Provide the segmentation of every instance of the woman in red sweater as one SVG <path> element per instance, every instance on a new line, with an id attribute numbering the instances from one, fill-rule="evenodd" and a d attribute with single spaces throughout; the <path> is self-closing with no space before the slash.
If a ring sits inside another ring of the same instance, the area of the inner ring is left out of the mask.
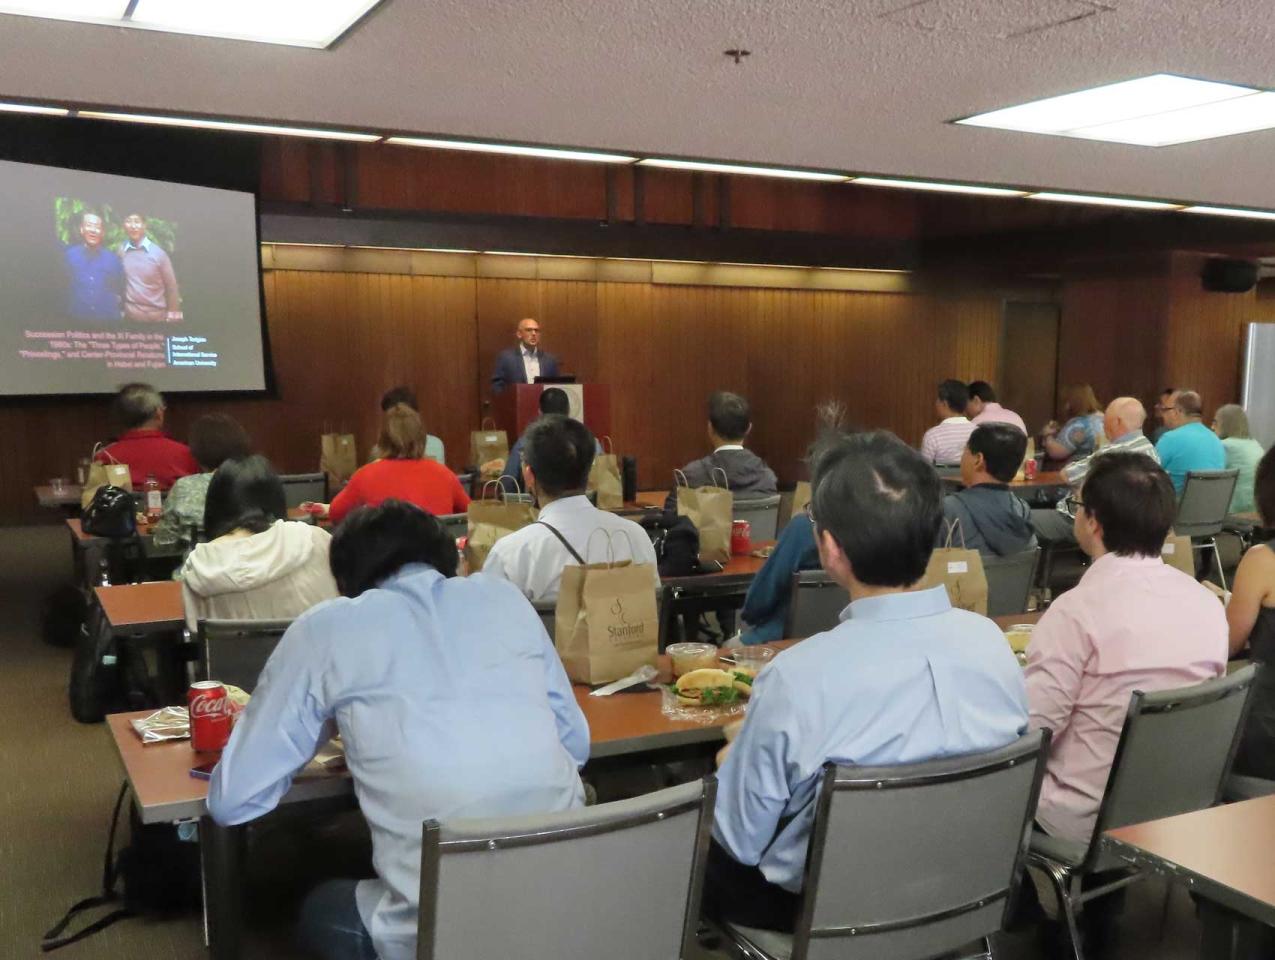
<path id="1" fill-rule="evenodd" d="M 374 506 L 388 499 L 402 500 L 416 505 L 436 516 L 464 512 L 471 500 L 462 488 L 456 475 L 446 466 L 424 456 L 426 433 L 418 413 L 401 403 L 385 413 L 377 446 L 383 458 L 358 469 L 345 487 L 325 510 L 332 523 L 338 523 L 353 510 L 364 505 Z"/>

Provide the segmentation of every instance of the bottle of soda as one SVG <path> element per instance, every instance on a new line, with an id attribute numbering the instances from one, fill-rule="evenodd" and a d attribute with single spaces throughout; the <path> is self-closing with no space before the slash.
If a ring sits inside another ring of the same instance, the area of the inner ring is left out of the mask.
<path id="1" fill-rule="evenodd" d="M 145 515 L 148 522 L 157 522 L 162 515 L 163 510 L 162 503 L 162 497 L 157 480 L 154 474 L 148 474 L 144 484 L 145 502 Z"/>

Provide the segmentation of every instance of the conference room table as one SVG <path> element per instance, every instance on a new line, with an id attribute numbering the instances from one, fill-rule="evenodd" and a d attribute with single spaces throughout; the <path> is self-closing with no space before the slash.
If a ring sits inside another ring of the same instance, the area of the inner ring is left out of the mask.
<path id="1" fill-rule="evenodd" d="M 1105 849 L 1132 866 L 1148 870 L 1187 887 L 1199 900 L 1203 930 L 1200 958 L 1268 958 L 1275 947 L 1275 868 L 1275 796 L 1265 796 L 1108 831 L 1101 840 Z"/>
<path id="2" fill-rule="evenodd" d="M 33 491 L 39 507 L 49 509 L 73 509 L 78 513 L 83 488 L 81 484 L 64 483 L 58 491 L 50 484 L 34 485 Z"/>

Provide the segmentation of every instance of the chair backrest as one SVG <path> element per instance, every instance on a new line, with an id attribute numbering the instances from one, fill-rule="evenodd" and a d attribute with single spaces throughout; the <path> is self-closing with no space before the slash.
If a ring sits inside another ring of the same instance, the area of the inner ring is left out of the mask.
<path id="1" fill-rule="evenodd" d="M 848 592 L 838 584 L 822 569 L 794 573 L 791 580 L 789 605 L 783 633 L 785 639 L 805 638 L 835 627 L 839 621 L 839 614 L 850 601 Z"/>
<path id="2" fill-rule="evenodd" d="M 1126 825 L 1160 819 L 1210 807 L 1221 798 L 1223 785 L 1238 747 L 1258 665 L 1252 664 L 1233 673 L 1191 686 L 1152 693 L 1136 691 L 1132 694 L 1086 860 L 1086 865 L 1095 864 L 1101 852 L 1099 840 L 1103 832 Z"/>
<path id="3" fill-rule="evenodd" d="M 1220 532 L 1228 514 L 1238 476 L 1238 469 L 1210 471 L 1191 471 L 1187 473 L 1174 524 L 1174 532 L 1180 535 L 1194 537 L 1213 536 Z"/>
<path id="4" fill-rule="evenodd" d="M 237 686 L 249 693 L 253 692 L 262 669 L 290 624 L 291 620 L 200 620 L 198 624 L 198 642 L 202 662 L 197 669 L 203 678 Z"/>
<path id="5" fill-rule="evenodd" d="M 1039 547 L 1019 553 L 1000 557 L 984 555 L 982 562 L 988 586 L 988 606 L 987 615 L 991 617 L 1021 613 L 1027 610 L 1028 599 L 1035 577 L 1035 573 L 1040 552 Z"/>
<path id="6" fill-rule="evenodd" d="M 555 638 L 556 606 L 556 599 L 553 601 L 534 601 L 532 605 L 536 611 L 545 627 L 547 633 L 551 640 Z"/>
<path id="7" fill-rule="evenodd" d="M 468 513 L 456 513 L 452 514 L 437 515 L 436 518 L 442 525 L 446 534 L 453 539 L 468 535 Z"/>
<path id="8" fill-rule="evenodd" d="M 304 502 L 327 502 L 327 477 L 323 472 L 280 475 L 284 488 L 286 505 L 289 509 L 297 507 Z"/>
<path id="9" fill-rule="evenodd" d="M 474 490 L 474 486 L 477 475 L 473 472 L 464 472 L 457 475 L 458 482 L 466 494 L 472 497 L 475 495 Z"/>
<path id="10" fill-rule="evenodd" d="M 806 868 L 804 901 L 794 934 L 792 960 L 912 960 L 940 955 L 1001 928 L 1018 882 L 1042 779 L 1049 732 L 1036 730 L 993 752 L 895 766 L 827 768 L 819 791 Z"/>
<path id="11" fill-rule="evenodd" d="M 712 822 L 715 779 L 710 778 L 625 800 L 564 812 L 500 820 L 425 822 L 422 849 L 418 958 L 424 960 L 464 957 L 606 957 L 610 960 L 668 960 L 691 955 L 698 919 L 704 868 Z"/>
<path id="12" fill-rule="evenodd" d="M 754 497 L 737 496 L 733 498 L 733 520 L 747 520 L 751 526 L 751 536 L 753 540 L 775 540 L 778 523 L 778 514 L 781 497 L 780 493 L 768 496 Z"/>

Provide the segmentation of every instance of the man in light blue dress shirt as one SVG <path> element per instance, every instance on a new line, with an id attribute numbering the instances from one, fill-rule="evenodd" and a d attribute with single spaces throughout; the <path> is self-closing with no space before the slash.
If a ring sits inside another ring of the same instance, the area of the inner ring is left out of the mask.
<path id="1" fill-rule="evenodd" d="M 744 725 L 719 770 L 714 833 L 705 892 L 705 911 L 709 916 L 779 930 L 791 930 L 800 902 L 817 785 L 823 764 L 899 764 L 993 750 L 1014 741 L 1026 728 L 1028 715 L 1023 675 L 1000 629 L 988 618 L 951 607 L 945 588 L 919 589 L 942 519 L 942 486 L 933 468 L 891 433 L 875 432 L 831 439 L 814 455 L 811 512 L 822 566 L 852 597 L 838 626 L 782 652 L 757 678 Z"/>
<path id="2" fill-rule="evenodd" d="M 334 731 L 341 734 L 359 805 L 372 833 L 374 879 L 329 881 L 311 893 L 302 909 L 300 937 L 307 948 L 325 960 L 414 960 L 416 953 L 422 821 L 557 812 L 583 805 L 584 793 L 578 771 L 589 755 L 590 734 L 559 659 L 534 609 L 512 585 L 481 574 L 456 579 L 457 550 L 436 519 L 406 503 L 392 501 L 353 513 L 335 533 L 331 546 L 332 571 L 343 597 L 320 604 L 295 620 L 272 655 L 213 775 L 208 798 L 209 813 L 222 825 L 241 824 L 273 810 L 295 776 Z"/>

